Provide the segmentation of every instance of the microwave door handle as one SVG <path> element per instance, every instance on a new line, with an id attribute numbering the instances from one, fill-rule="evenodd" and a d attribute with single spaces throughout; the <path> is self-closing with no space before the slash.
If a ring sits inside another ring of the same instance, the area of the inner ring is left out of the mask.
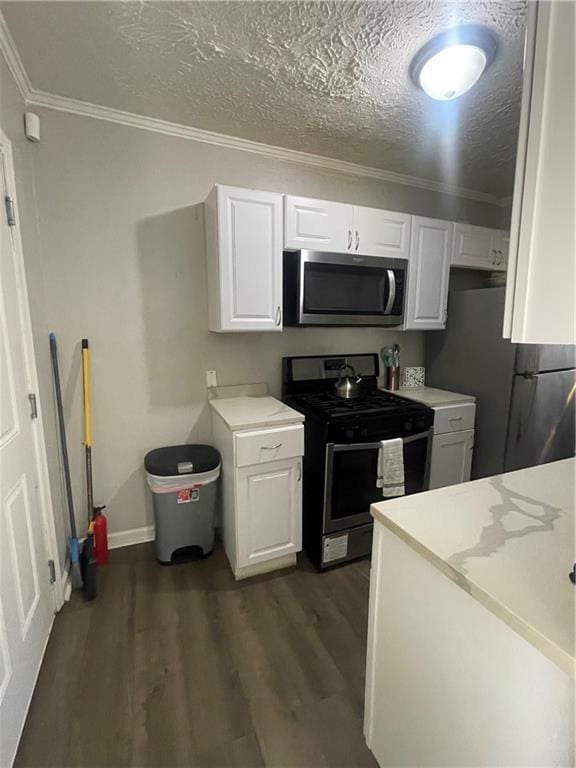
<path id="1" fill-rule="evenodd" d="M 389 288 L 388 297 L 384 311 L 384 315 L 389 315 L 392 310 L 396 296 L 396 281 L 394 271 L 391 269 L 387 269 L 388 282 Z"/>

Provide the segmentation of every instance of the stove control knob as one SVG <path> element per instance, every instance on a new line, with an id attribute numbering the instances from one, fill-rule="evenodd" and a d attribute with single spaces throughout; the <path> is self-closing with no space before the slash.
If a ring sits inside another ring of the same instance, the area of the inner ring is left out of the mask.
<path id="1" fill-rule="evenodd" d="M 413 423 L 410 421 L 406 421 L 403 426 L 404 426 L 404 429 L 408 432 L 413 430 Z"/>
<path id="2" fill-rule="evenodd" d="M 354 434 L 354 430 L 352 429 L 348 429 L 345 431 L 345 435 L 346 439 L 353 439 L 355 435 Z"/>
<path id="3" fill-rule="evenodd" d="M 366 438 L 368 437 L 368 431 L 365 427 L 364 429 L 361 429 L 360 433 L 361 437 Z"/>

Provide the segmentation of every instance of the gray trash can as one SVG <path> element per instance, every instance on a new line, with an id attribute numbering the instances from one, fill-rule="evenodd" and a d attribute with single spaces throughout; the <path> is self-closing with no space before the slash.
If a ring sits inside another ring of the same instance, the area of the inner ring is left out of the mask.
<path id="1" fill-rule="evenodd" d="M 144 462 L 148 483 L 153 495 L 156 531 L 155 539 L 157 559 L 164 564 L 210 554 L 214 545 L 215 512 L 221 464 L 219 452 L 212 446 L 198 444 L 165 447 L 149 451 Z"/>

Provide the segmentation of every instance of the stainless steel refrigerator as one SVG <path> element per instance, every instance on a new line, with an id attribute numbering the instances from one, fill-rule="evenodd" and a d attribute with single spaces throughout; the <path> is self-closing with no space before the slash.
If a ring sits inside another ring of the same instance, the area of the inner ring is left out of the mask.
<path id="1" fill-rule="evenodd" d="M 576 347 L 561 345 L 515 345 L 501 337 L 505 290 L 502 286 L 452 292 L 449 297 L 447 330 L 426 334 L 426 385 L 473 395 L 477 397 L 476 429 L 472 475 L 474 479 L 573 456 L 575 452 Z"/>

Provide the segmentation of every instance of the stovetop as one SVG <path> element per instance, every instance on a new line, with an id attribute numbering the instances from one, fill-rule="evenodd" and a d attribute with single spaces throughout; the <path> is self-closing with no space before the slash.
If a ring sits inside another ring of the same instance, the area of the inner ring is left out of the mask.
<path id="1" fill-rule="evenodd" d="M 345 399 L 329 391 L 297 395 L 289 398 L 290 405 L 321 417 L 331 419 L 352 416 L 367 416 L 392 414 L 396 415 L 403 412 L 409 412 L 422 409 L 418 405 L 397 396 L 375 389 L 362 392 L 357 398 Z"/>

